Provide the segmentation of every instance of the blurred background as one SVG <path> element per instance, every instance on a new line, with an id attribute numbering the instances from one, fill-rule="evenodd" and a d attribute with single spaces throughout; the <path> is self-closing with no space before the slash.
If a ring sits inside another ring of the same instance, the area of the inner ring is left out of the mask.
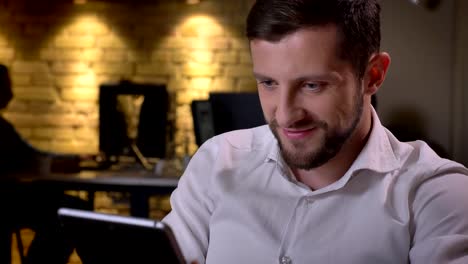
<path id="1" fill-rule="evenodd" d="M 40 149 L 70 153 L 99 153 L 99 86 L 105 83 L 115 83 L 125 80 L 137 83 L 165 84 L 170 99 L 168 118 L 171 128 L 167 151 L 176 156 L 191 155 L 197 149 L 190 107 L 192 100 L 207 99 L 210 92 L 253 92 L 257 89 L 252 75 L 248 44 L 244 37 L 244 21 L 252 0 L 42 0 L 0 0 L 0 62 L 10 67 L 15 96 L 5 115 L 28 141 Z M 396 0 L 382 0 L 382 49 L 390 53 L 393 60 L 387 80 L 378 95 L 378 110 L 384 124 L 404 133 L 413 133 L 437 146 L 448 156 L 468 165 L 468 143 L 465 137 L 468 127 L 468 110 L 465 102 L 468 97 L 467 48 L 468 40 L 467 26 L 468 3 L 462 0 L 445 0 L 433 8 L 415 4 L 420 1 Z"/>

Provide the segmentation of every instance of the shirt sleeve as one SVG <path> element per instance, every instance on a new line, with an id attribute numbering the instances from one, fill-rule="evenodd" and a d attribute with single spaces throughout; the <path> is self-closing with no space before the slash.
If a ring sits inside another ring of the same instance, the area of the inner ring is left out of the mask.
<path id="1" fill-rule="evenodd" d="M 210 179 L 216 160 L 216 145 L 211 141 L 207 141 L 197 152 L 192 158 L 188 166 L 180 180 L 177 188 L 172 194 L 170 199 L 172 211 L 163 219 L 171 228 L 186 260 L 190 262 L 195 261 L 199 264 L 205 263 L 209 240 L 209 222 L 213 210 L 214 204 L 213 190 L 211 188 Z"/>
<path id="2" fill-rule="evenodd" d="M 412 264 L 457 264 L 468 263 L 468 178 L 465 168 L 455 168 L 431 178 L 422 183 L 416 191 L 412 206 L 412 210 L 414 222 L 412 227 L 413 233 L 413 239 L 409 257 Z"/>

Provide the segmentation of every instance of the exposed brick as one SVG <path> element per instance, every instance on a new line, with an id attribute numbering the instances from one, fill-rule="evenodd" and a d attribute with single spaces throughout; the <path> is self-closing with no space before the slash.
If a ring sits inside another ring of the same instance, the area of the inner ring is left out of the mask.
<path id="1" fill-rule="evenodd" d="M 243 65 L 238 65 L 234 66 L 228 65 L 225 69 L 225 75 L 228 77 L 252 77 L 253 75 L 251 67 Z"/>
<path id="2" fill-rule="evenodd" d="M 97 93 L 99 84 L 119 82 L 122 78 L 141 83 L 166 83 L 176 103 L 174 113 L 178 123 L 175 129 L 180 138 L 175 147 L 179 156 L 187 152 L 193 153 L 196 148 L 192 127 L 190 103 L 194 99 L 206 99 L 209 91 L 238 91 L 251 88 L 254 83 L 251 72 L 248 42 L 243 35 L 245 18 L 248 9 L 247 0 L 222 2 L 208 1 L 194 7 L 177 2 L 163 0 L 154 5 L 150 4 L 139 7 L 129 16 L 127 6 L 102 3 L 87 6 L 86 10 L 95 11 L 96 15 L 71 19 L 68 13 L 53 15 L 34 15 L 6 10 L 0 14 L 7 14 L 0 38 L 0 62 L 9 65 L 16 95 L 6 114 L 12 115 L 25 137 L 33 138 L 31 143 L 48 150 L 68 152 L 98 152 L 98 114 Z M 47 135 L 61 132 L 63 134 L 52 138 Z M 38 129 L 49 129 L 41 134 Z M 208 15 L 203 17 L 198 14 Z"/>
<path id="3" fill-rule="evenodd" d="M 230 39 L 226 38 L 218 37 L 214 38 L 202 37 L 203 38 L 193 37 L 186 38 L 178 37 L 168 37 L 161 45 L 162 48 L 175 49 L 180 49 L 189 48 L 193 49 L 216 50 L 227 50 L 230 46 Z"/>
<path id="4" fill-rule="evenodd" d="M 93 65 L 93 69 L 96 74 L 107 74 L 126 75 L 131 75 L 132 71 L 132 65 L 128 63 L 97 63 Z"/>
<path id="5" fill-rule="evenodd" d="M 160 84 L 167 84 L 168 81 L 166 80 L 169 78 L 158 76 L 142 75 L 139 75 L 135 76 L 130 80 L 136 83 L 143 83 Z"/>
<path id="6" fill-rule="evenodd" d="M 89 127 L 80 127 L 75 130 L 75 133 L 76 139 L 80 140 L 81 139 L 90 141 L 91 140 L 96 140 L 94 139 L 98 138 L 98 129 Z"/>
<path id="7" fill-rule="evenodd" d="M 40 128 L 36 128 L 32 129 L 32 133 L 31 137 L 35 139 L 60 139 L 71 140 L 75 138 L 75 134 L 74 129 L 70 128 L 66 128 L 46 127 L 38 127 Z"/>
<path id="8" fill-rule="evenodd" d="M 14 58 L 15 54 L 15 53 L 14 49 L 10 48 L 9 48 L 3 47 L 5 48 L 0 48 L 0 61 L 10 60 Z"/>
<path id="9" fill-rule="evenodd" d="M 144 62 L 146 63 L 151 61 L 153 59 L 147 53 L 135 51 L 127 51 L 127 60 L 130 62 L 136 62 L 141 63 L 139 62 Z"/>
<path id="10" fill-rule="evenodd" d="M 219 50 L 225 50 L 229 49 L 231 44 L 231 40 L 228 38 L 197 38 L 195 39 L 191 39 L 190 42 L 190 47 L 196 49 Z"/>
<path id="11" fill-rule="evenodd" d="M 235 51 L 224 51 L 226 52 L 221 52 L 217 53 L 215 57 L 215 61 L 216 63 L 229 64 L 234 64 L 238 62 L 238 53 Z"/>
<path id="12" fill-rule="evenodd" d="M 14 90 L 15 96 L 19 99 L 28 100 L 49 101 L 53 102 L 54 101 L 58 99 L 58 96 L 56 90 L 49 86 L 31 86 L 29 87 L 16 87 Z"/>
<path id="13" fill-rule="evenodd" d="M 253 78 L 242 78 L 238 80 L 236 90 L 242 92 L 252 92 L 257 91 L 257 83 L 255 79 Z"/>
<path id="14" fill-rule="evenodd" d="M 90 115 L 98 112 L 98 104 L 95 102 L 85 102 L 81 101 L 79 102 L 75 102 L 74 105 L 74 109 L 76 112 L 76 113 L 84 115 Z M 90 126 L 90 124 L 87 125 Z"/>
<path id="15" fill-rule="evenodd" d="M 98 97 L 98 90 L 96 89 L 85 87 L 72 87 L 74 88 L 62 89 L 61 94 L 61 96 L 64 100 L 69 101 L 96 101 L 97 103 Z"/>
<path id="16" fill-rule="evenodd" d="M 94 62 L 95 61 L 99 61 L 102 59 L 104 52 L 103 53 L 102 49 L 96 48 L 87 48 L 89 49 L 85 49 L 81 52 L 80 59 L 84 61 Z"/>
<path id="17" fill-rule="evenodd" d="M 196 77 L 198 78 L 194 78 L 190 81 L 190 85 L 189 88 L 192 89 L 200 90 L 205 91 L 209 91 L 211 88 L 212 80 L 211 78 L 201 77 Z"/>
<path id="18" fill-rule="evenodd" d="M 171 52 L 167 50 L 155 50 L 157 51 L 153 51 L 151 55 L 151 59 L 152 61 L 165 62 L 169 62 L 171 59 Z"/>
<path id="19" fill-rule="evenodd" d="M 73 104 L 66 102 L 61 102 L 63 101 L 58 102 L 56 101 L 51 104 L 47 105 L 43 105 L 43 107 L 39 108 L 40 104 L 39 106 L 35 106 L 35 103 L 30 103 L 30 107 L 35 107 L 36 111 L 40 112 L 49 113 L 53 113 L 66 114 L 73 113 L 74 111 L 75 106 Z"/>
<path id="20" fill-rule="evenodd" d="M 57 141 L 57 140 L 51 142 L 50 148 L 56 152 L 63 153 L 97 153 L 98 149 L 98 143 L 96 142 L 89 142 L 67 141 Z"/>
<path id="21" fill-rule="evenodd" d="M 239 57 L 240 55 L 240 63 L 243 64 L 251 65 L 252 64 L 252 60 L 251 57 L 250 52 L 245 51 L 241 51 Z"/>
<path id="22" fill-rule="evenodd" d="M 55 80 L 55 84 L 59 86 L 59 87 L 74 86 L 96 86 L 96 83 L 97 84 L 95 75 L 91 73 L 87 74 L 74 74 L 60 75 L 56 75 Z"/>
<path id="23" fill-rule="evenodd" d="M 56 102 L 48 101 L 29 101 L 27 105 L 28 107 L 28 111 L 23 113 L 32 113 L 37 116 L 41 118 L 48 114 L 68 114 L 73 112 L 73 107 L 70 103 L 66 103 L 55 101 Z"/>
<path id="24" fill-rule="evenodd" d="M 106 50 L 105 50 L 101 60 L 104 62 L 123 62 L 127 60 L 127 51 L 126 53 L 125 49 L 108 49 Z"/>
<path id="25" fill-rule="evenodd" d="M 17 131 L 21 136 L 21 137 L 26 138 L 31 138 L 32 134 L 32 129 L 30 128 L 21 127 L 19 128 L 15 128 Z"/>
<path id="26" fill-rule="evenodd" d="M 56 62 L 58 63 L 54 63 L 52 67 L 52 71 L 55 73 L 86 73 L 89 71 L 89 67 L 88 63 L 80 62 Z"/>
<path id="27" fill-rule="evenodd" d="M 99 84 L 115 84 L 120 82 L 122 78 L 122 74 L 97 74 L 96 77 L 96 83 Z M 130 75 L 129 73 L 128 76 Z"/>
<path id="28" fill-rule="evenodd" d="M 182 74 L 191 77 L 213 77 L 218 75 L 221 73 L 221 69 L 219 65 L 207 64 L 193 63 L 189 63 L 185 65 L 184 66 L 182 70 Z"/>
<path id="29" fill-rule="evenodd" d="M 224 28 L 218 23 L 214 20 L 212 20 L 207 23 L 202 24 L 199 28 L 198 35 L 200 37 L 221 37 L 225 35 Z"/>
<path id="30" fill-rule="evenodd" d="M 181 25 L 176 31 L 180 36 L 185 37 L 218 37 L 224 35 L 224 29 L 212 19 L 207 17 L 195 17 L 190 19 Z"/>
<path id="31" fill-rule="evenodd" d="M 5 47 L 9 45 L 9 43 L 5 38 L 1 37 L 0 38 L 0 47 Z"/>
<path id="32" fill-rule="evenodd" d="M 190 92 L 184 91 L 179 91 L 176 95 L 176 103 L 180 105 L 181 104 L 190 104 L 192 101 L 193 100 L 189 93 Z"/>
<path id="33" fill-rule="evenodd" d="M 190 53 L 189 51 L 184 49 L 185 50 L 180 49 L 182 50 L 174 50 L 172 53 L 172 61 L 176 63 L 184 63 L 189 61 L 190 57 L 189 58 Z"/>
<path id="34" fill-rule="evenodd" d="M 86 125 L 88 122 L 87 118 L 84 118 L 83 116 L 75 114 L 59 114 L 55 113 L 53 114 L 45 114 L 42 121 L 43 121 L 43 125 L 55 126 L 59 127 L 80 126 Z"/>
<path id="35" fill-rule="evenodd" d="M 208 99 L 208 91 L 199 91 L 191 89 L 188 89 L 183 91 L 179 91 L 176 95 L 176 103 L 179 105 L 189 105 L 192 101 L 193 100 L 204 100 Z M 191 118 L 191 111 L 188 112 L 190 113 L 179 113 L 178 112 L 176 121 L 177 123 L 179 119 L 184 119 Z"/>
<path id="36" fill-rule="evenodd" d="M 50 140 L 40 140 L 28 139 L 28 141 L 31 145 L 40 150 L 45 151 L 53 151 L 53 149 L 51 149 L 51 144 Z"/>
<path id="37" fill-rule="evenodd" d="M 125 48 L 126 46 L 125 42 L 121 39 L 118 38 L 114 36 L 104 36 L 102 37 L 97 39 L 96 44 L 97 47 L 104 48 Z"/>
<path id="38" fill-rule="evenodd" d="M 180 118 L 176 119 L 176 127 L 180 128 L 182 133 L 184 134 L 183 137 L 184 138 L 188 136 L 184 135 L 187 133 L 183 131 L 186 131 L 193 128 L 193 120 L 191 117 L 191 115 L 189 115 L 184 118 Z"/>
<path id="39" fill-rule="evenodd" d="M 72 35 L 103 35 L 109 33 L 109 30 L 107 26 L 103 23 L 94 19 L 86 19 L 88 20 L 84 20 L 79 23 L 74 23 L 73 25 L 69 26 L 65 29 L 67 33 L 71 34 Z"/>
<path id="40" fill-rule="evenodd" d="M 52 86 L 54 83 L 54 76 L 50 74 L 46 73 L 40 74 L 42 73 L 33 73 L 31 76 L 31 83 L 32 85 L 43 86 Z"/>
<path id="41" fill-rule="evenodd" d="M 48 73 L 49 71 L 49 67 L 48 69 L 47 63 L 43 62 L 35 61 L 15 61 L 12 66 L 12 73 Z"/>
<path id="42" fill-rule="evenodd" d="M 166 63 L 145 63 L 137 65 L 136 72 L 137 74 L 148 75 L 171 75 L 174 70 L 174 68 L 170 65 Z"/>
<path id="43" fill-rule="evenodd" d="M 68 61 L 72 60 L 76 61 L 81 60 L 82 56 L 80 49 L 72 48 L 73 49 L 62 48 L 56 49 L 58 48 L 48 48 L 40 51 L 40 57 L 42 60 L 61 61 Z"/>
<path id="44" fill-rule="evenodd" d="M 244 38 L 234 38 L 236 39 L 231 39 L 231 43 L 232 49 L 238 50 L 242 50 L 249 51 L 250 48 L 248 40 L 247 40 Z"/>
<path id="45" fill-rule="evenodd" d="M 189 48 L 190 46 L 190 40 L 186 38 L 176 37 L 169 37 L 165 39 L 160 45 L 161 48 L 176 49 Z"/>
<path id="46" fill-rule="evenodd" d="M 181 118 L 185 118 L 190 116 L 191 114 L 191 109 L 189 105 L 181 105 L 176 107 L 176 119 Z"/>
<path id="47" fill-rule="evenodd" d="M 35 23 L 34 25 L 30 24 L 27 24 L 23 31 L 24 34 L 28 36 L 37 36 L 44 35 L 46 34 L 48 29 L 46 25 L 42 24 Z"/>
<path id="48" fill-rule="evenodd" d="M 190 86 L 189 80 L 185 78 L 171 78 L 169 81 L 168 86 L 168 90 L 172 91 L 176 91 L 188 89 Z"/>
<path id="49" fill-rule="evenodd" d="M 214 56 L 213 52 L 209 51 L 197 50 L 190 52 L 190 57 L 191 61 L 195 62 L 200 63 L 208 64 L 213 62 L 213 58 Z"/>
<path id="50" fill-rule="evenodd" d="M 44 123 L 42 119 L 42 116 L 34 115 L 31 113 L 15 113 L 7 112 L 9 113 L 5 113 L 5 117 L 9 120 L 14 124 L 15 128 L 24 128 L 22 127 L 28 128 L 36 126 L 41 125 Z"/>
<path id="51" fill-rule="evenodd" d="M 234 84 L 234 79 L 232 78 L 228 78 L 218 77 L 213 80 L 213 81 L 211 89 L 213 91 L 233 91 L 235 87 Z"/>
<path id="52" fill-rule="evenodd" d="M 28 109 L 28 105 L 25 101 L 14 97 L 8 105 L 8 107 L 6 111 L 9 112 L 15 113 L 16 112 L 26 112 Z"/>
<path id="53" fill-rule="evenodd" d="M 31 84 L 32 77 L 31 74 L 28 73 L 24 74 L 18 73 L 14 73 L 16 74 L 10 74 L 10 77 L 12 81 L 13 86 L 20 86 L 27 85 Z"/>
<path id="54" fill-rule="evenodd" d="M 92 36 L 60 36 L 55 39 L 55 46 L 59 48 L 90 48 L 94 46 L 96 41 L 94 37 Z"/>

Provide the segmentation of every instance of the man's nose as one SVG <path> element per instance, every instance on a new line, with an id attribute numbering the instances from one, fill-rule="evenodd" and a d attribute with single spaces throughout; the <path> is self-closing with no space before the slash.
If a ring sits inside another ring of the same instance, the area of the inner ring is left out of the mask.
<path id="1" fill-rule="evenodd" d="M 278 98 L 276 111 L 275 116 L 277 122 L 279 126 L 284 127 L 290 127 L 299 121 L 303 119 L 305 115 L 305 111 L 300 103 L 300 99 L 298 94 L 291 91 L 285 89 L 286 91 L 280 93 Z"/>

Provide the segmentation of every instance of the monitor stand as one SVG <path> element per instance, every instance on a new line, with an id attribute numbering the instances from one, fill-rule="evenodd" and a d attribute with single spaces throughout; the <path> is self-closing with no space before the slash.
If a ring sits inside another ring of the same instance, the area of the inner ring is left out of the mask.
<path id="1" fill-rule="evenodd" d="M 153 168 L 149 163 L 148 161 L 141 152 L 135 142 L 132 142 L 130 145 L 132 151 L 135 155 L 139 163 L 147 170 L 152 170 Z"/>

